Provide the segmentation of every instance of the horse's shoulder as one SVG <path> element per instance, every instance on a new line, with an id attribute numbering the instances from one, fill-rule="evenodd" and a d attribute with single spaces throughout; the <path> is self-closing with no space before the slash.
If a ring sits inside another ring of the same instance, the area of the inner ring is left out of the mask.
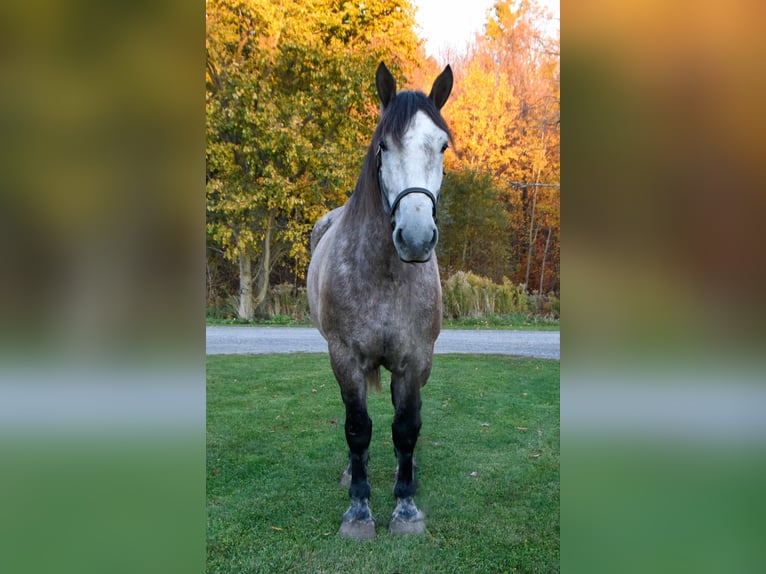
<path id="1" fill-rule="evenodd" d="M 312 253 L 320 241 L 327 231 L 340 216 L 345 206 L 341 206 L 329 212 L 319 219 L 314 226 L 312 231 L 310 245 Z"/>

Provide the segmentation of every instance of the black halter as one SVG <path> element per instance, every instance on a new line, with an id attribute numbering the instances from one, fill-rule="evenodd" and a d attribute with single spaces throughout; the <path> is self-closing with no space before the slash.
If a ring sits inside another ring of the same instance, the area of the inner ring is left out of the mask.
<path id="1" fill-rule="evenodd" d="M 379 144 L 376 151 L 376 156 L 378 177 L 379 187 L 385 211 L 391 216 L 392 226 L 394 223 L 394 218 L 396 210 L 401 200 L 406 196 L 415 193 L 419 193 L 427 196 L 432 201 L 432 217 L 436 219 L 436 212 L 438 201 L 434 194 L 428 189 L 420 187 L 413 187 L 407 188 L 400 192 L 395 198 L 393 204 L 390 204 L 387 195 L 384 190 L 381 173 L 382 169 L 382 161 L 381 154 L 382 148 Z"/>

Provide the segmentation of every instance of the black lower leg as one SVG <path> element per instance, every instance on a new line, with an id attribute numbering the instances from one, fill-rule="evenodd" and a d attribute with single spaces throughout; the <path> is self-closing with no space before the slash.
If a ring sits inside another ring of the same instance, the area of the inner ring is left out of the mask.
<path id="1" fill-rule="evenodd" d="M 420 402 L 418 401 L 413 404 L 397 408 L 392 426 L 392 434 L 398 465 L 398 470 L 393 494 L 398 498 L 408 498 L 414 496 L 417 488 L 414 472 L 413 454 L 421 426 L 420 409 Z"/>
<path id="2" fill-rule="evenodd" d="M 351 484 L 349 490 L 349 494 L 352 500 L 364 500 L 370 498 L 370 487 L 367 474 L 368 450 L 372 432 L 372 422 L 365 407 L 361 405 L 347 405 L 346 412 L 345 430 L 346 438 L 349 448 L 349 453 L 351 477 Z"/>

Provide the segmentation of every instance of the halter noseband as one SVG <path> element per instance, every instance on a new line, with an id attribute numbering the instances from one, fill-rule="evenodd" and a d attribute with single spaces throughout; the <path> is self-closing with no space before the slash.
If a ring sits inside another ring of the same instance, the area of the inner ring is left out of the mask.
<path id="1" fill-rule="evenodd" d="M 391 216 L 392 226 L 396 210 L 401 200 L 406 196 L 415 193 L 419 193 L 427 196 L 432 201 L 432 217 L 435 218 L 438 201 L 434 194 L 428 189 L 420 187 L 413 187 L 407 188 L 400 192 L 395 198 L 393 204 L 390 204 L 387 195 L 384 190 L 382 179 L 382 163 L 381 154 L 382 148 L 379 143 L 376 151 L 376 155 L 379 187 L 385 211 Z"/>

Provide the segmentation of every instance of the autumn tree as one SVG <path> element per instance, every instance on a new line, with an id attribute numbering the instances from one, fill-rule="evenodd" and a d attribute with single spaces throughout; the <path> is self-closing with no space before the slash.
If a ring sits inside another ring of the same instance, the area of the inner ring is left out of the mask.
<path id="1" fill-rule="evenodd" d="M 279 261 L 290 257 L 302 274 L 308 262 L 307 238 L 313 224 L 328 208 L 345 202 L 345 192 L 353 187 L 364 148 L 375 123 L 374 77 L 371 72 L 382 58 L 398 73 L 413 67 L 412 58 L 419 46 L 413 31 L 413 11 L 409 2 L 376 0 L 355 4 L 333 0 L 285 0 L 279 4 L 266 0 L 210 0 L 206 3 L 207 229 L 209 242 L 219 246 L 227 258 L 238 263 L 239 275 L 239 317 L 250 320 L 267 293 L 271 271 Z"/>
<path id="2" fill-rule="evenodd" d="M 560 167 L 559 155 L 560 123 L 559 55 L 558 40 L 547 26 L 549 15 L 533 0 L 499 0 L 489 12 L 485 31 L 457 66 L 455 100 L 447 111 L 458 144 L 457 155 L 448 165 L 455 170 L 487 170 L 502 193 L 501 205 L 507 210 L 510 223 L 509 245 L 510 257 L 509 275 L 532 291 L 542 284 L 545 290 L 558 285 L 558 280 L 541 281 L 546 265 L 548 273 L 559 268 L 554 259 L 558 253 L 558 223 Z"/>
<path id="3" fill-rule="evenodd" d="M 560 115 L 559 60 L 558 38 L 552 37 L 544 25 L 550 17 L 534 0 L 522 0 L 518 3 L 507 0 L 501 0 L 494 5 L 487 23 L 485 39 L 481 46 L 493 54 L 498 67 L 507 72 L 509 81 L 508 87 L 513 90 L 519 106 L 514 130 L 508 144 L 522 151 L 514 165 L 509 190 L 520 194 L 523 207 L 515 219 L 517 257 L 524 270 L 523 283 L 532 289 L 532 269 L 539 237 L 544 231 L 549 248 L 554 229 L 543 225 L 556 220 L 549 215 L 553 212 L 558 212 L 559 196 L 556 191 L 560 178 L 560 166 L 558 162 Z"/>

